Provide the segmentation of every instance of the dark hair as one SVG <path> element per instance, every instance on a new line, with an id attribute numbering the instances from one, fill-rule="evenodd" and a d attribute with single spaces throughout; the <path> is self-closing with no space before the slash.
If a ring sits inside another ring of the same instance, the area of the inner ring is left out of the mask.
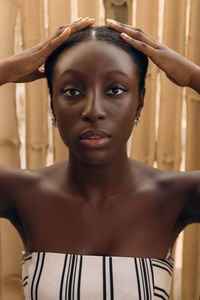
<path id="1" fill-rule="evenodd" d="M 52 77 L 55 64 L 58 58 L 62 52 L 71 47 L 82 42 L 94 40 L 104 41 L 105 42 L 110 43 L 122 49 L 128 53 L 132 59 L 135 65 L 136 64 L 139 77 L 139 92 L 143 89 L 145 85 L 145 78 L 147 70 L 148 64 L 148 58 L 143 54 L 131 46 L 127 43 L 121 38 L 120 33 L 106 26 L 99 26 L 95 27 L 88 27 L 76 32 L 71 34 L 69 38 L 50 55 L 46 61 L 45 66 L 45 72 L 47 79 L 50 94 L 51 98 L 51 107 L 53 114 L 54 112 L 52 97 L 53 91 L 52 81 Z M 91 33 L 95 31 L 95 36 Z"/>

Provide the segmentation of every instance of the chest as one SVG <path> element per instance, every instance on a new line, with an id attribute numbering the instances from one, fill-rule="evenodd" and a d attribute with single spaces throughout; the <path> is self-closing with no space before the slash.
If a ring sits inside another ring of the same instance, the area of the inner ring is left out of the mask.
<path id="1" fill-rule="evenodd" d="M 132 251 L 144 248 L 156 238 L 161 241 L 159 237 L 166 236 L 166 225 L 162 213 L 163 209 L 163 205 L 158 205 L 155 195 L 146 197 L 144 194 L 132 195 L 126 197 L 98 203 L 93 203 L 85 201 L 81 201 L 74 198 L 68 198 L 52 194 L 48 194 L 30 203 L 29 209 L 32 213 L 24 217 L 25 225 L 27 232 L 29 243 L 31 249 L 50 249 L 56 252 L 81 253 L 91 254 L 92 253 L 117 253 L 127 255 L 131 255 Z M 125 253 L 128 249 L 129 253 Z"/>

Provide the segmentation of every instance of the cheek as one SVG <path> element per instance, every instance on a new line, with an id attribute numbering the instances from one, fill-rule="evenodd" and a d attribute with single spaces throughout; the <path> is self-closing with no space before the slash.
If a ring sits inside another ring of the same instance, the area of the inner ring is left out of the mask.
<path id="1" fill-rule="evenodd" d="M 137 108 L 137 104 L 135 100 L 126 99 L 128 100 L 120 104 L 119 106 L 115 112 L 115 115 L 120 122 L 121 119 L 121 123 L 122 123 L 127 126 L 133 123 L 136 114 Z"/>

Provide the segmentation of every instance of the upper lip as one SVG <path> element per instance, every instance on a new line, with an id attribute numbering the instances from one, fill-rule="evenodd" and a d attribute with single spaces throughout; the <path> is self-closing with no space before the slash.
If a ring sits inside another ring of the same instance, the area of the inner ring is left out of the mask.
<path id="1" fill-rule="evenodd" d="M 103 130 L 96 130 L 86 129 L 88 130 L 84 130 L 79 137 L 81 138 L 79 139 L 87 139 L 93 137 L 98 137 L 103 138 L 101 137 L 106 137 L 110 138 L 111 136 L 107 131 Z"/>

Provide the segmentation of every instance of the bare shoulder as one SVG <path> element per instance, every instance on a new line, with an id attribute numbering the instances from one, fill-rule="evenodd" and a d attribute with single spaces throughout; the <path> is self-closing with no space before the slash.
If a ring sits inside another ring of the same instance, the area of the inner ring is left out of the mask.
<path id="1" fill-rule="evenodd" d="M 145 178 L 150 179 L 162 189 L 169 188 L 177 192 L 180 191 L 184 191 L 184 193 L 187 189 L 189 193 L 190 192 L 192 188 L 193 189 L 198 187 L 200 183 L 200 171 L 192 171 L 188 172 L 176 171 L 168 172 L 170 171 L 163 171 L 153 167 L 137 161 L 134 161 L 134 168 L 136 168 L 138 175 L 145 179 Z"/>
<path id="2" fill-rule="evenodd" d="M 157 178 L 158 183 L 162 189 L 171 189 L 175 192 L 179 194 L 180 193 L 185 193 L 189 195 L 199 186 L 200 182 L 200 171 L 183 172 L 179 171 L 175 172 L 159 172 L 159 176 Z"/>
<path id="3" fill-rule="evenodd" d="M 27 199 L 27 196 L 31 196 L 30 195 L 31 190 L 35 195 L 40 193 L 41 187 L 43 182 L 49 181 L 51 183 L 56 182 L 56 178 L 60 178 L 59 174 L 63 168 L 63 162 L 47 167 L 41 169 L 33 170 L 26 170 L 18 169 L 7 166 L 0 166 L 0 217 L 8 217 L 10 212 L 16 209 L 23 201 L 23 199 Z M 50 184 L 47 186 L 51 186 Z"/>
<path id="4" fill-rule="evenodd" d="M 31 173 L 33 172 L 27 170 L 17 169 L 12 167 L 6 166 L 0 166 L 0 188 L 10 188 L 11 186 L 13 187 L 18 184 L 19 184 L 20 180 L 21 182 L 25 181 L 27 182 L 30 180 L 34 177 L 34 173 Z"/>
<path id="5" fill-rule="evenodd" d="M 29 172 L 14 168 L 6 166 L 0 166 L 0 217 L 8 217 L 10 214 L 15 208 L 15 201 L 17 198 L 19 194 L 24 192 L 25 186 L 28 190 L 28 187 L 32 185 L 33 181 L 35 180 L 35 176 Z"/>
<path id="6" fill-rule="evenodd" d="M 24 170 L 25 173 L 38 177 L 40 181 L 50 182 L 54 182 L 54 183 L 62 178 L 63 178 L 63 174 L 65 171 L 67 167 L 68 161 L 64 160 L 64 161 L 59 162 L 44 168 L 33 170 Z"/>
<path id="7" fill-rule="evenodd" d="M 163 208 L 165 208 L 166 213 L 169 217 L 173 216 L 175 227 L 181 230 L 189 224 L 194 223 L 200 223 L 200 171 L 180 172 L 182 171 L 172 172 L 162 171 L 145 165 L 138 162 L 138 169 L 140 170 L 138 173 L 141 178 L 140 182 L 142 186 L 146 185 L 148 190 L 148 195 L 152 190 L 158 201 L 158 203 L 161 203 Z"/>
<path id="8" fill-rule="evenodd" d="M 194 223 L 200 223 L 200 171 L 180 172 L 182 171 L 173 172 L 169 172 L 156 169 L 152 167 L 147 166 L 141 163 L 137 163 L 136 166 L 137 175 L 139 179 L 139 190 L 143 192 L 145 196 L 145 199 L 153 199 L 153 203 L 155 204 L 159 211 L 159 216 L 164 220 L 168 220 L 167 225 L 170 229 L 173 224 L 172 228 L 173 235 L 176 238 L 179 233 L 188 225 Z"/>
<path id="9" fill-rule="evenodd" d="M 171 203 L 173 207 L 176 205 L 180 212 L 183 209 L 191 195 L 194 195 L 194 191 L 200 186 L 200 171 L 188 172 L 173 172 L 163 171 L 139 162 L 134 162 L 134 168 L 136 169 L 136 173 L 138 180 L 139 184 L 138 185 L 141 190 L 145 189 L 148 194 L 153 193 L 156 195 L 156 199 L 160 200 L 163 204 L 165 203 L 168 207 Z"/>

